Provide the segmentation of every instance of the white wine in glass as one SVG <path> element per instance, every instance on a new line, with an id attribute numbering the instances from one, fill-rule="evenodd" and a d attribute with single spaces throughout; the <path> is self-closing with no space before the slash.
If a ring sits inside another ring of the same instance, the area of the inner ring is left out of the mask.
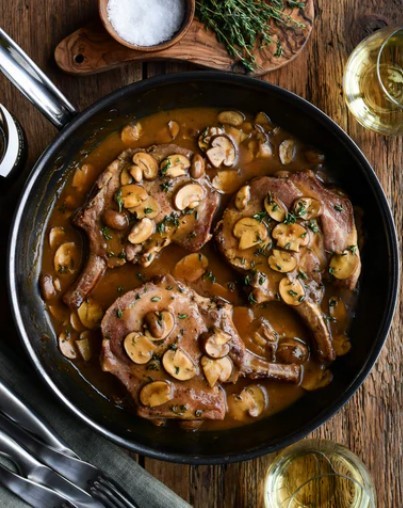
<path id="1" fill-rule="evenodd" d="M 367 128 L 385 135 L 403 135 L 403 27 L 387 27 L 376 32 L 365 39 L 357 46 L 347 61 L 344 73 L 343 84 L 345 99 L 350 110 L 360 124 Z"/>

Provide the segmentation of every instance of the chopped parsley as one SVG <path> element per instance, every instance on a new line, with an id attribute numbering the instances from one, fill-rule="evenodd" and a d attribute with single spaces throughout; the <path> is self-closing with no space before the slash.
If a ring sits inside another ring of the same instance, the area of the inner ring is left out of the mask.
<path id="1" fill-rule="evenodd" d="M 157 302 L 161 301 L 161 297 L 157 296 L 155 296 L 150 299 L 152 303 L 153 301 L 154 303 Z"/>
<path id="2" fill-rule="evenodd" d="M 283 222 L 285 223 L 283 224 L 294 224 L 296 221 L 296 216 L 292 213 L 288 212 L 286 216 Z"/>
<path id="3" fill-rule="evenodd" d="M 211 283 L 215 283 L 216 281 L 216 277 L 213 273 L 212 271 L 208 271 L 203 275 L 203 279 L 206 280 L 210 281 Z"/>
<path id="4" fill-rule="evenodd" d="M 178 318 L 182 320 L 188 318 L 188 315 L 186 314 L 178 314 Z"/>
<path id="5" fill-rule="evenodd" d="M 168 192 L 172 186 L 172 183 L 168 181 L 169 182 L 165 182 L 161 184 L 160 185 L 160 189 L 164 192 Z"/>
<path id="6" fill-rule="evenodd" d="M 118 206 L 119 212 L 122 212 L 123 204 L 122 190 L 121 188 L 117 190 L 114 196 L 114 199 Z"/>
<path id="7" fill-rule="evenodd" d="M 117 309 L 116 312 L 116 316 L 120 319 L 121 319 L 123 315 L 123 311 L 121 309 Z"/>
<path id="8" fill-rule="evenodd" d="M 344 209 L 342 204 L 336 204 L 335 206 L 334 204 L 334 209 L 338 212 L 342 212 Z"/>
<path id="9" fill-rule="evenodd" d="M 104 225 L 101 229 L 101 232 L 106 241 L 112 240 L 113 236 L 109 228 L 105 226 Z"/>
<path id="10" fill-rule="evenodd" d="M 266 211 L 262 211 L 253 215 L 252 217 L 256 220 L 261 223 L 264 219 L 268 217 L 268 215 Z"/>
<path id="11" fill-rule="evenodd" d="M 308 224 L 308 228 L 314 233 L 319 233 L 319 228 L 318 224 L 316 220 L 310 220 Z"/>

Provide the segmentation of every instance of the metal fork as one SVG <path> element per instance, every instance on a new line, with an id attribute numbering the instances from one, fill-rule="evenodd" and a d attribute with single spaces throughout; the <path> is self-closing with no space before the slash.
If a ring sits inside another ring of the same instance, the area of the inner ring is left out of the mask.
<path id="1" fill-rule="evenodd" d="M 0 483 L 6 486 L 9 490 L 29 504 L 36 507 L 68 508 L 72 506 L 62 495 L 42 485 L 40 485 L 9 470 L 4 466 L 0 464 Z"/>
<path id="2" fill-rule="evenodd" d="M 33 454 L 42 462 L 85 491 L 90 492 L 93 497 L 101 501 L 106 507 L 117 508 L 139 508 L 132 499 L 112 480 L 96 467 L 82 460 L 71 450 L 61 440 L 49 425 L 44 422 L 7 387 L 0 380 L 0 412 L 0 427 Z"/>

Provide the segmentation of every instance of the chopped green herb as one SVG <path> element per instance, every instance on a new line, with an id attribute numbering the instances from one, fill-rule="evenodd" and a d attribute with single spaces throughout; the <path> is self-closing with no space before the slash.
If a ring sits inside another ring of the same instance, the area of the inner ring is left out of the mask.
<path id="1" fill-rule="evenodd" d="M 188 315 L 186 314 L 178 314 L 178 318 L 182 320 L 188 318 Z"/>
<path id="2" fill-rule="evenodd" d="M 144 208 L 144 214 L 151 214 L 153 211 L 153 209 L 149 207 L 145 207 L 147 208 Z"/>
<path id="3" fill-rule="evenodd" d="M 119 212 L 122 212 L 123 205 L 122 190 L 121 188 L 117 190 L 114 196 L 114 199 L 118 206 Z"/>
<path id="4" fill-rule="evenodd" d="M 356 254 L 358 250 L 358 246 L 356 245 L 352 245 L 348 247 L 347 246 L 347 250 L 354 254 Z"/>
<path id="5" fill-rule="evenodd" d="M 116 315 L 119 319 L 122 318 L 123 314 L 123 311 L 121 309 L 117 309 L 116 311 Z"/>
<path id="6" fill-rule="evenodd" d="M 257 302 L 257 301 L 254 296 L 252 291 L 250 294 L 249 292 L 248 299 L 249 303 L 254 304 L 258 303 Z"/>
<path id="7" fill-rule="evenodd" d="M 312 219 L 313 220 L 310 220 L 308 224 L 308 228 L 314 233 L 319 233 L 319 227 L 317 221 Z"/>
<path id="8" fill-rule="evenodd" d="M 289 212 L 289 214 L 288 212 L 284 221 L 283 220 L 284 224 L 294 224 L 296 221 L 296 216 L 293 214 Z"/>
<path id="9" fill-rule="evenodd" d="M 336 306 L 337 302 L 337 299 L 336 298 L 333 298 L 329 299 L 329 307 L 333 307 Z"/>
<path id="10" fill-rule="evenodd" d="M 268 215 L 266 211 L 260 211 L 252 216 L 253 218 L 261 223 L 264 219 L 268 217 Z"/>
<path id="11" fill-rule="evenodd" d="M 152 303 L 153 301 L 154 303 L 157 302 L 161 301 L 161 297 L 157 296 L 155 296 L 150 299 Z"/>
<path id="12" fill-rule="evenodd" d="M 172 164 L 170 159 L 165 159 L 162 163 L 160 169 L 160 176 L 164 176 L 171 165 Z"/>
<path id="13" fill-rule="evenodd" d="M 299 294 L 293 290 L 289 289 L 291 290 L 288 290 L 288 293 L 291 295 L 289 296 L 295 297 Z"/>
<path id="14" fill-rule="evenodd" d="M 213 273 L 212 271 L 208 271 L 203 275 L 203 279 L 206 280 L 210 281 L 211 283 L 215 283 L 216 281 L 216 277 Z"/>
<path id="15" fill-rule="evenodd" d="M 333 267 L 329 267 L 328 272 L 330 273 L 328 274 L 334 275 L 335 270 L 334 269 Z"/>
<path id="16" fill-rule="evenodd" d="M 168 181 L 169 182 L 165 182 L 161 184 L 160 185 L 160 189 L 164 192 L 168 192 L 172 186 L 172 183 Z"/>
<path id="17" fill-rule="evenodd" d="M 113 236 L 109 228 L 105 226 L 104 225 L 101 229 L 101 232 L 106 241 L 112 240 Z"/>
<path id="18" fill-rule="evenodd" d="M 231 281 L 227 283 L 227 288 L 232 292 L 234 292 L 236 288 L 236 284 L 233 282 Z"/>
<path id="19" fill-rule="evenodd" d="M 298 269 L 298 273 L 297 278 L 304 279 L 302 280 L 307 280 L 308 278 L 307 274 L 302 269 Z"/>
<path id="20" fill-rule="evenodd" d="M 194 413 L 196 417 L 201 417 L 203 413 L 203 410 L 199 409 L 195 410 L 195 413 Z"/>
<path id="21" fill-rule="evenodd" d="M 342 204 L 336 204 L 335 206 L 334 204 L 334 209 L 338 212 L 342 212 L 344 209 Z"/>

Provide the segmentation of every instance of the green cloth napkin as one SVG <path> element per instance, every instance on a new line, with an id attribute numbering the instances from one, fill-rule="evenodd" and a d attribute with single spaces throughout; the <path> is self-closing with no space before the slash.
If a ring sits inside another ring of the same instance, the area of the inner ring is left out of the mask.
<path id="1" fill-rule="evenodd" d="M 41 383 L 33 367 L 27 362 L 22 361 L 20 356 L 10 349 L 8 345 L 2 344 L 0 350 L 0 377 L 22 400 L 26 400 L 39 416 L 43 417 L 66 443 L 71 448 L 83 459 L 93 464 L 101 469 L 127 491 L 140 508 L 188 508 L 191 506 L 161 483 L 150 475 L 123 450 L 102 437 L 84 424 L 73 414 L 66 411 Z M 18 508 L 29 506 L 0 485 L 0 508 Z"/>

